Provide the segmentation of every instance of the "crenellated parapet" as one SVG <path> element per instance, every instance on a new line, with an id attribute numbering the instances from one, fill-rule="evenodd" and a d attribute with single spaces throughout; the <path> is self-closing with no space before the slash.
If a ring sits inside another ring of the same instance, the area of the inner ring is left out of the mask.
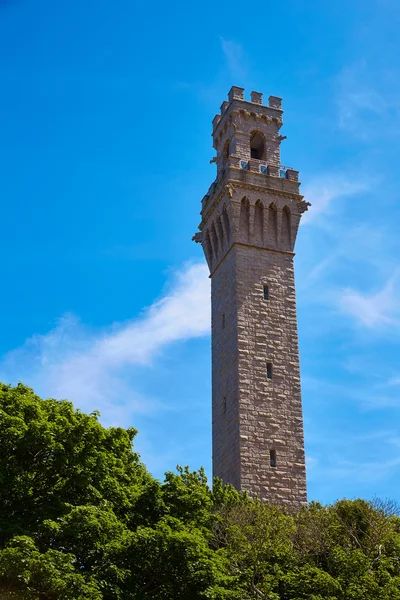
<path id="1" fill-rule="evenodd" d="M 243 184 L 249 186 L 281 192 L 290 195 L 294 194 L 301 198 L 299 192 L 298 171 L 282 165 L 269 165 L 264 161 L 257 159 L 246 159 L 230 156 L 223 169 L 211 185 L 208 191 L 202 199 L 202 209 L 201 214 L 204 219 L 221 191 L 226 185 L 231 183 L 236 185 Z"/>

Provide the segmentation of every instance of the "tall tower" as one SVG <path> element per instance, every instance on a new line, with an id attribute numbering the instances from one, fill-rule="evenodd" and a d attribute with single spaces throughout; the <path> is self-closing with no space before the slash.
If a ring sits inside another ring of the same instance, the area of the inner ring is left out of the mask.
<path id="1" fill-rule="evenodd" d="M 281 166 L 280 152 L 282 117 L 281 99 L 271 95 L 268 106 L 262 104 L 262 93 L 251 92 L 251 101 L 244 100 L 244 89 L 234 86 L 213 121 L 213 145 L 216 151 L 217 176 L 202 201 L 200 230 L 193 238 L 202 245 L 210 271 L 212 306 L 212 414 L 213 474 L 243 490 L 247 490 L 272 503 L 288 503 L 295 506 L 306 501 L 306 481 L 293 257 L 293 251 L 301 214 L 309 207 L 299 192 L 298 171 Z"/>

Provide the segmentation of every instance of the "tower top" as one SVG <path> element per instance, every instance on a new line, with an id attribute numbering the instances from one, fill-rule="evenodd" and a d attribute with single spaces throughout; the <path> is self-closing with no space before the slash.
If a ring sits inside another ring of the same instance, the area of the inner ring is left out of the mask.
<path id="1" fill-rule="evenodd" d="M 238 185 L 257 186 L 266 190 L 294 194 L 300 201 L 298 173 L 295 169 L 281 165 L 280 149 L 281 141 L 287 138 L 279 134 L 283 123 L 282 98 L 275 96 L 269 96 L 268 105 L 263 104 L 263 93 L 252 90 L 249 101 L 245 99 L 244 88 L 233 85 L 228 94 L 228 100 L 222 103 L 220 113 L 214 117 L 212 135 L 214 148 L 217 154 L 211 161 L 217 165 L 217 176 L 202 201 L 202 213 L 203 221 L 208 217 L 208 213 L 220 191 L 224 189 L 224 185 Z"/>
<path id="2" fill-rule="evenodd" d="M 286 167 L 281 164 L 280 149 L 281 141 L 286 138 L 279 133 L 283 123 L 282 99 L 276 96 L 269 96 L 268 105 L 263 105 L 263 96 L 261 92 L 251 91 L 250 101 L 245 100 L 243 87 L 233 86 L 228 95 L 228 101 L 224 101 L 221 106 L 221 113 L 214 117 L 212 136 L 216 156 L 211 160 L 217 165 L 217 176 L 202 200 L 200 231 L 194 237 L 195 241 L 204 242 L 205 253 L 211 270 L 213 270 L 234 243 L 245 243 L 286 252 L 293 252 L 300 216 L 309 207 L 300 194 L 298 172 L 290 167 Z M 277 232 L 281 226 L 282 210 L 290 211 L 290 236 L 275 235 L 254 237 L 251 232 L 254 208 L 256 204 L 277 212 Z M 211 241 L 208 245 L 208 238 L 212 239 L 212 227 L 226 211 L 230 212 L 230 233 L 228 246 L 214 244 L 215 252 L 210 252 Z M 249 226 L 248 235 L 240 232 L 239 221 L 240 205 L 245 200 L 249 209 Z"/>
<path id="3" fill-rule="evenodd" d="M 244 110 L 247 104 L 247 110 L 254 111 L 255 108 L 259 114 L 260 106 L 263 110 L 261 114 L 277 117 L 282 114 L 282 98 L 275 96 L 269 96 L 268 105 L 263 105 L 263 93 L 255 91 L 252 91 L 250 95 L 250 101 L 246 101 L 244 97 L 244 88 L 236 86 L 232 86 L 228 94 L 228 101 L 223 102 L 220 108 L 220 114 L 215 115 L 213 122 L 213 135 L 214 135 L 228 108 L 234 103 L 239 103 Z"/>

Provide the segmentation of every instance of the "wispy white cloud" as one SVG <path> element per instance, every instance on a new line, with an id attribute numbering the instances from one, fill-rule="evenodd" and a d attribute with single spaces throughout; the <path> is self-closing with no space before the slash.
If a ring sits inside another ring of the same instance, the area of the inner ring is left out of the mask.
<path id="1" fill-rule="evenodd" d="M 379 273 L 392 267 L 391 262 L 392 255 L 388 252 L 386 246 L 391 244 L 391 238 L 387 231 L 381 230 L 373 223 L 358 223 L 354 225 L 346 225 L 330 224 L 325 221 L 323 230 L 330 242 L 330 251 L 321 256 L 306 278 L 305 283 L 307 287 L 311 281 L 327 274 L 331 270 L 340 265 L 353 263 L 357 265 L 358 272 L 362 272 L 362 265 L 367 262 L 369 266 L 374 268 L 375 272 Z M 328 293 L 332 298 L 332 291 Z"/>
<path id="2" fill-rule="evenodd" d="M 316 469 L 318 465 L 319 459 L 313 456 L 307 455 L 306 458 L 306 464 L 307 472 L 308 476 L 311 470 L 312 471 Z"/>
<path id="3" fill-rule="evenodd" d="M 240 83 L 246 75 L 247 69 L 245 61 L 244 53 L 242 45 L 230 40 L 221 37 L 220 39 L 222 48 L 227 64 L 229 70 L 233 78 L 239 82 L 235 85 L 240 85 Z"/>
<path id="4" fill-rule="evenodd" d="M 391 476 L 398 472 L 400 465 L 400 456 L 393 456 L 387 460 L 382 459 L 365 461 L 361 459 L 349 460 L 344 460 L 337 456 L 334 457 L 330 466 L 326 465 L 321 465 L 325 473 L 325 477 L 337 483 L 340 481 L 349 481 L 366 484 L 371 482 L 371 474 L 373 474 L 373 480 L 374 484 Z"/>
<path id="5" fill-rule="evenodd" d="M 55 328 L 46 334 L 33 336 L 22 347 L 8 353 L 0 363 L 0 380 L 13 382 L 24 380 L 44 395 L 59 398 L 67 398 L 86 410 L 100 409 L 108 421 L 121 423 L 121 416 L 160 408 L 160 404 L 157 400 L 141 397 L 130 384 L 129 373 L 132 367 L 149 367 L 153 359 L 168 345 L 177 341 L 207 335 L 210 327 L 210 288 L 207 267 L 200 263 L 185 268 L 174 276 L 167 293 L 136 318 L 127 322 L 113 325 L 111 329 L 96 331 L 89 330 L 72 315 L 62 317 Z"/>
<path id="6" fill-rule="evenodd" d="M 341 431 L 340 436 L 330 430 L 319 429 L 315 436 L 309 436 L 313 458 L 311 463 L 312 468 L 307 470 L 308 479 L 310 483 L 318 483 L 319 488 L 331 488 L 332 493 L 337 486 L 345 483 L 348 490 L 358 488 L 362 485 L 367 485 L 372 483 L 381 489 L 384 481 L 388 482 L 400 469 L 400 439 L 399 432 L 395 429 L 378 429 L 358 431 L 356 427 Z M 377 492 L 373 488 L 372 493 Z"/>
<path id="7" fill-rule="evenodd" d="M 343 311 L 356 319 L 361 324 L 371 328 L 379 328 L 383 326 L 399 326 L 400 322 L 400 307 L 399 296 L 396 290 L 398 275 L 394 274 L 380 291 L 370 294 L 363 294 L 350 288 L 345 289 L 342 294 L 340 300 L 340 306 Z"/>
<path id="8" fill-rule="evenodd" d="M 390 106 L 376 90 L 367 88 L 363 90 L 349 90 L 338 100 L 339 108 L 339 126 L 354 131 L 356 125 L 359 125 L 359 119 L 362 113 L 371 113 L 377 115 L 383 115 Z M 365 136 L 369 132 L 365 131 Z"/>
<path id="9" fill-rule="evenodd" d="M 217 58 L 216 64 L 219 66 L 211 79 L 192 81 L 179 81 L 174 84 L 179 90 L 186 91 L 193 93 L 209 106 L 210 110 L 214 110 L 220 104 L 222 99 L 227 99 L 227 93 L 232 85 L 236 85 L 245 87 L 249 85 L 249 77 L 251 77 L 251 69 L 243 47 L 240 43 L 219 36 L 220 54 Z"/>
<path id="10" fill-rule="evenodd" d="M 371 67 L 364 61 L 360 61 L 344 68 L 335 79 L 336 95 L 336 100 L 338 111 L 338 126 L 359 139 L 366 141 L 381 136 L 396 135 L 400 134 L 400 112 L 399 89 L 395 87 L 386 85 L 383 71 L 371 73 Z"/>
<path id="11" fill-rule="evenodd" d="M 344 369 L 342 372 L 344 380 L 342 382 L 340 376 L 338 382 L 333 382 L 326 378 L 317 379 L 307 376 L 302 376 L 302 385 L 305 392 L 306 396 L 315 397 L 318 399 L 317 408 L 319 403 L 325 406 L 329 403 L 335 402 L 336 407 L 339 397 L 347 408 L 351 405 L 361 410 L 363 414 L 373 411 L 396 409 L 397 411 L 400 407 L 400 401 L 397 390 L 393 389 L 396 384 L 392 385 L 382 378 L 382 374 L 376 373 L 376 366 L 375 370 L 367 363 L 362 370 L 357 373 L 357 383 L 350 387 L 347 380 L 345 378 L 351 370 L 347 368 L 347 365 L 341 365 Z M 321 444 L 325 435 L 318 432 L 319 440 Z M 315 439 L 316 435 L 314 431 L 313 438 Z M 335 372 L 339 372 L 337 367 Z M 372 435 L 376 436 L 376 431 Z"/>
<path id="12" fill-rule="evenodd" d="M 312 179 L 302 190 L 306 200 L 311 203 L 311 207 L 302 217 L 302 224 L 309 224 L 321 215 L 328 214 L 332 211 L 332 203 L 340 198 L 352 196 L 361 193 L 370 189 L 372 182 L 365 178 L 363 180 L 353 181 L 346 177 L 342 173 L 335 174 L 325 174 Z"/>

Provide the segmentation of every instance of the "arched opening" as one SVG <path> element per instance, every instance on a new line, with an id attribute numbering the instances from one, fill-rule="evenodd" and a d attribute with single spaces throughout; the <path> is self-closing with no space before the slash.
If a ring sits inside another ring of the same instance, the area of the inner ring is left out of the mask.
<path id="1" fill-rule="evenodd" d="M 211 229 L 210 240 L 211 238 L 211 246 L 212 244 L 214 258 L 217 258 L 218 252 L 218 238 L 216 232 L 215 225 L 213 222 Z"/>
<path id="2" fill-rule="evenodd" d="M 223 157 L 224 163 L 226 163 L 230 155 L 230 147 L 229 140 L 227 140 L 224 145 L 223 150 Z"/>
<path id="3" fill-rule="evenodd" d="M 261 244 L 263 243 L 264 215 L 264 207 L 261 201 L 258 199 L 255 205 L 254 224 L 254 234 L 255 242 Z"/>
<path id="4" fill-rule="evenodd" d="M 212 250 L 209 232 L 208 229 L 204 237 L 203 246 L 207 262 L 210 268 L 211 268 L 212 256 Z"/>
<path id="5" fill-rule="evenodd" d="M 224 234 L 221 220 L 221 216 L 219 216 L 216 222 L 216 231 L 218 238 L 219 245 L 221 249 L 224 247 Z"/>
<path id="6" fill-rule="evenodd" d="M 251 133 L 250 138 L 250 152 L 251 158 L 261 160 L 265 160 L 265 138 L 260 132 L 256 131 Z"/>
<path id="7" fill-rule="evenodd" d="M 219 161 L 219 169 L 222 175 L 225 171 L 227 166 L 230 153 L 230 149 L 229 144 L 230 146 L 229 140 L 227 140 L 224 145 L 221 152 L 221 157 Z"/>
<path id="8" fill-rule="evenodd" d="M 277 209 L 274 203 L 271 203 L 269 207 L 268 224 L 268 232 L 267 236 L 268 240 L 268 244 L 272 247 L 276 247 L 277 241 L 278 226 L 277 225 Z"/>
<path id="9" fill-rule="evenodd" d="M 223 224 L 224 226 L 227 239 L 227 244 L 229 244 L 230 240 L 231 233 L 229 217 L 227 211 L 225 207 L 224 208 L 222 214 Z"/>
<path id="10" fill-rule="evenodd" d="M 291 215 L 290 210 L 286 205 L 283 209 L 282 214 L 281 238 L 282 249 L 287 250 L 291 250 Z"/>
<path id="11" fill-rule="evenodd" d="M 249 241 L 250 211 L 250 205 L 249 201 L 246 197 L 242 199 L 240 213 L 240 235 L 244 241 Z"/>

